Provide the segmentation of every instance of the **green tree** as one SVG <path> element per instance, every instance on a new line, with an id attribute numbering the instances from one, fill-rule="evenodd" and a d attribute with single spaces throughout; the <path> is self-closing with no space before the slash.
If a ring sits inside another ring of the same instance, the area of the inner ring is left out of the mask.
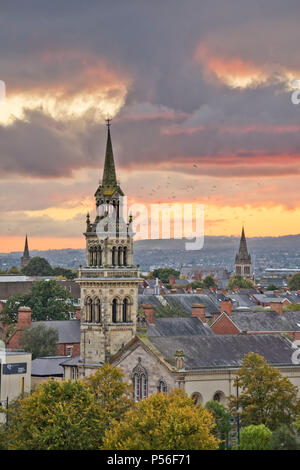
<path id="1" fill-rule="evenodd" d="M 32 320 L 35 321 L 58 320 L 66 320 L 70 318 L 70 313 L 75 311 L 75 308 L 72 304 L 73 299 L 69 292 L 60 285 L 54 280 L 43 280 L 41 281 L 34 282 L 29 292 L 22 295 L 18 294 L 10 297 L 0 315 L 0 319 L 8 323 L 12 323 L 17 321 L 18 310 L 19 306 L 26 306 L 31 308 L 32 312 Z"/>
<path id="2" fill-rule="evenodd" d="M 32 353 L 32 360 L 38 357 L 53 356 L 56 354 L 56 350 L 58 341 L 58 331 L 54 328 L 48 328 L 43 324 L 39 324 L 26 329 L 23 331 L 20 337 L 19 343 L 21 348 L 28 352 Z"/>
<path id="3" fill-rule="evenodd" d="M 192 289 L 202 288 L 204 287 L 203 282 L 196 280 L 189 283 L 187 287 L 192 287 Z"/>
<path id="4" fill-rule="evenodd" d="M 105 419 L 105 425 L 108 427 L 113 419 L 119 421 L 124 415 L 126 411 L 134 406 L 133 394 L 131 385 L 124 381 L 124 375 L 121 369 L 113 367 L 108 363 L 106 363 L 93 374 L 85 378 L 84 382 L 95 396 L 95 398 L 99 406 L 103 409 L 104 413 L 103 419 Z"/>
<path id="5" fill-rule="evenodd" d="M 153 270 L 150 274 L 150 278 L 152 279 L 156 279 L 156 278 L 160 279 L 163 283 L 169 283 L 170 276 L 171 277 L 175 277 L 176 279 L 179 278 L 180 272 L 172 268 L 160 268 Z"/>
<path id="6" fill-rule="evenodd" d="M 273 432 L 270 442 L 270 450 L 299 450 L 299 445 L 297 441 L 297 438 L 291 427 L 287 426 L 288 425 L 283 424 Z"/>
<path id="7" fill-rule="evenodd" d="M 19 400 L 19 406 L 17 410 L 11 410 L 9 414 L 9 426 L 7 432 L 8 450 L 83 450 L 96 449 L 104 432 L 103 418 L 103 410 L 96 404 L 94 394 L 80 381 L 72 382 L 68 380 L 60 382 L 51 381 L 40 385 L 30 396 Z"/>
<path id="8" fill-rule="evenodd" d="M 270 442 L 272 435 L 271 430 L 267 428 L 264 424 L 258 425 L 250 425 L 241 429 L 240 436 L 240 450 L 268 450 L 270 447 Z"/>
<path id="9" fill-rule="evenodd" d="M 215 287 L 216 285 L 215 279 L 211 275 L 207 275 L 203 280 L 202 283 L 204 288 Z"/>
<path id="10" fill-rule="evenodd" d="M 39 257 L 33 257 L 26 266 L 22 268 L 22 270 L 23 274 L 31 276 L 51 276 L 53 275 L 53 271 L 51 266 L 47 260 L 43 258 Z"/>
<path id="11" fill-rule="evenodd" d="M 223 449 L 228 447 L 228 436 L 231 429 L 230 418 L 230 413 L 226 410 L 225 406 L 214 400 L 210 400 L 205 404 L 205 408 L 213 415 L 215 422 L 216 426 L 213 431 L 213 433 L 217 438 L 221 440 L 220 448 Z"/>
<path id="12" fill-rule="evenodd" d="M 277 286 L 273 284 L 269 284 L 266 289 L 268 291 L 272 291 L 277 290 Z"/>
<path id="13" fill-rule="evenodd" d="M 17 267 L 16 266 L 12 266 L 12 267 L 8 269 L 7 274 L 21 274 L 21 273 Z"/>
<path id="14" fill-rule="evenodd" d="M 68 268 L 60 267 L 55 267 L 51 269 L 54 276 L 62 276 L 67 279 L 73 279 L 77 277 L 77 271 Z"/>
<path id="15" fill-rule="evenodd" d="M 162 393 L 153 394 L 148 398 L 137 403 L 136 407 L 126 412 L 123 419 L 119 422 L 113 421 L 111 427 L 107 429 L 103 443 L 102 449 L 127 450 L 154 450 L 213 449 L 217 449 L 219 442 L 212 433 L 214 426 L 212 415 L 202 406 L 196 406 L 191 398 L 181 389 L 171 391 L 170 395 Z"/>
<path id="16" fill-rule="evenodd" d="M 237 371 L 234 382 L 234 387 L 239 386 L 239 395 L 238 399 L 233 395 L 229 397 L 229 407 L 231 414 L 235 415 L 237 406 L 242 409 L 241 416 L 241 423 L 243 426 L 265 424 L 269 429 L 274 430 L 283 423 L 290 424 L 294 421 L 300 409 L 300 402 L 297 396 L 298 391 L 296 386 L 295 386 L 275 368 L 269 365 L 262 356 L 254 353 L 250 353 L 244 356 L 242 363 L 242 367 Z"/>
<path id="17" fill-rule="evenodd" d="M 112 368 L 109 364 L 105 364 L 102 368 L 98 369 L 96 373 L 82 380 L 74 381 L 67 380 L 60 382 L 51 380 L 38 386 L 31 395 L 23 399 L 19 399 L 15 406 L 9 408 L 9 425 L 7 430 L 0 434 L 0 446 L 14 450 L 92 450 L 101 447 L 105 431 L 112 422 L 116 422 L 123 418 L 125 412 L 133 406 L 132 393 L 132 388 L 124 382 L 124 375 L 118 368 Z"/>
<path id="18" fill-rule="evenodd" d="M 291 290 L 299 290 L 300 288 L 300 273 L 297 273 L 288 278 L 288 288 Z"/>
<path id="19" fill-rule="evenodd" d="M 227 284 L 227 289 L 233 289 L 234 287 L 245 288 L 253 288 L 254 286 L 254 285 L 252 281 L 248 279 L 244 279 L 241 275 L 236 275 L 230 279 L 228 285 Z"/>

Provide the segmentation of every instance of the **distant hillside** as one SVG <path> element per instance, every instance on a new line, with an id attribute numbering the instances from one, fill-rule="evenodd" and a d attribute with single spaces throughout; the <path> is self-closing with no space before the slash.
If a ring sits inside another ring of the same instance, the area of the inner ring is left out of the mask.
<path id="1" fill-rule="evenodd" d="M 134 261 L 145 271 L 157 266 L 167 266 L 179 268 L 183 265 L 193 265 L 197 264 L 223 266 L 232 271 L 235 255 L 239 245 L 239 237 L 221 237 L 206 236 L 203 249 L 195 251 L 185 249 L 185 243 L 190 240 L 161 239 L 151 240 L 143 240 L 134 242 Z M 255 237 L 247 239 L 249 251 L 252 257 L 253 263 L 257 272 L 267 267 L 300 267 L 300 234 L 278 237 Z M 43 251 L 32 250 L 29 255 L 45 257 L 53 266 L 62 266 L 76 269 L 80 264 L 85 265 L 85 253 L 83 249 L 64 249 Z M 0 254 L 0 264 L 2 270 L 13 265 L 20 266 L 21 252 Z"/>

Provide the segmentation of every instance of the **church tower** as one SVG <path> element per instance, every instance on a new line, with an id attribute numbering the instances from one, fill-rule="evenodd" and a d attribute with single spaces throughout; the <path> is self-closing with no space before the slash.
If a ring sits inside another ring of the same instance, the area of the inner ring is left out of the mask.
<path id="1" fill-rule="evenodd" d="M 81 292 L 81 317 L 80 330 L 81 334 L 80 353 L 80 362 L 84 367 L 86 376 L 88 373 L 87 369 L 96 367 L 105 362 L 136 335 L 136 320 L 138 308 L 138 285 L 140 281 L 139 269 L 133 265 L 133 235 L 131 231 L 131 216 L 127 222 L 123 203 L 124 194 L 117 182 L 110 128 L 110 120 L 107 120 L 107 138 L 103 177 L 95 194 L 96 210 L 96 218 L 92 223 L 89 214 L 87 215 L 85 236 L 86 240 L 86 266 L 79 269 L 79 277 L 76 281 L 80 284 Z"/>
<path id="2" fill-rule="evenodd" d="M 251 257 L 249 253 L 248 252 L 246 239 L 244 229 L 244 227 L 243 227 L 240 241 L 239 250 L 235 258 L 235 275 L 241 275 L 243 278 L 252 279 L 253 275 Z"/>
<path id="3" fill-rule="evenodd" d="M 29 262 L 31 259 L 30 254 L 29 256 L 28 242 L 27 235 L 26 233 L 25 245 L 23 255 L 21 258 L 21 268 L 25 267 Z"/>

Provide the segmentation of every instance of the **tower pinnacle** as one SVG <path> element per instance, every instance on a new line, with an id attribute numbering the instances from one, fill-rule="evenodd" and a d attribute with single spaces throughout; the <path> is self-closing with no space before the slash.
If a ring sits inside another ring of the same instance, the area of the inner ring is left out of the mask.
<path id="1" fill-rule="evenodd" d="M 116 171 L 115 168 L 114 158 L 111 139 L 110 129 L 111 123 L 110 125 L 111 119 L 107 118 L 109 119 L 106 119 L 107 131 L 107 138 L 105 158 L 103 176 L 102 181 L 102 185 L 105 187 L 116 187 L 117 185 Z"/>

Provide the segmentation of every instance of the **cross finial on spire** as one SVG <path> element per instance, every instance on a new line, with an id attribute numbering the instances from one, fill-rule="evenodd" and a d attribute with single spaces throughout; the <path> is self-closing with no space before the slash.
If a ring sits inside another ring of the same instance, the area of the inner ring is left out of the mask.
<path id="1" fill-rule="evenodd" d="M 110 128 L 111 123 L 112 119 L 108 117 L 107 118 L 105 121 L 108 129 Z"/>

